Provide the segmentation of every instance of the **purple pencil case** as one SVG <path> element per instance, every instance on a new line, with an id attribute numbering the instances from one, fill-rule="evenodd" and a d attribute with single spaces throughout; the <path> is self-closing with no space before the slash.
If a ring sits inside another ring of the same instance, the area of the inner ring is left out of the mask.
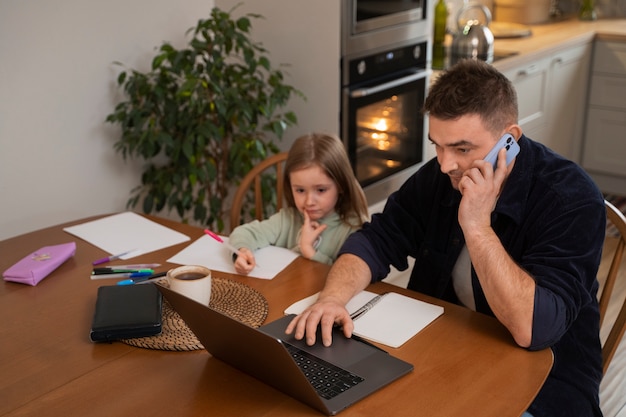
<path id="1" fill-rule="evenodd" d="M 75 242 L 68 243 L 44 247 L 28 255 L 12 266 L 3 273 L 4 280 L 16 282 L 34 286 L 38 284 L 43 279 L 63 263 L 75 254 L 76 248 Z"/>

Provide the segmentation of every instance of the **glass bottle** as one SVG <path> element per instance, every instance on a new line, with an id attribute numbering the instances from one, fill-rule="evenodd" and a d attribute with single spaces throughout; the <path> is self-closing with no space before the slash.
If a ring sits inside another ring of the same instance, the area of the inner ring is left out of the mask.
<path id="1" fill-rule="evenodd" d="M 596 20 L 597 16 L 595 10 L 594 0 L 583 0 L 581 7 L 579 11 L 579 19 L 582 20 L 589 21 Z"/>
<path id="2" fill-rule="evenodd" d="M 448 14 L 448 9 L 445 0 L 439 0 L 435 7 L 433 43 L 433 54 L 432 65 L 433 69 L 443 69 L 445 58 L 445 50 L 444 43 L 445 39 Z"/>

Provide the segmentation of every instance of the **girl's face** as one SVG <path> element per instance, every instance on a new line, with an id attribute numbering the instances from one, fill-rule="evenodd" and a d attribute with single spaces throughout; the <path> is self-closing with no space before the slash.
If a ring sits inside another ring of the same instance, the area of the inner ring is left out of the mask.
<path id="1" fill-rule="evenodd" d="M 334 181 L 326 175 L 322 168 L 317 165 L 315 165 L 298 170 L 294 170 L 290 174 L 291 187 L 296 207 L 301 213 L 306 212 L 312 221 L 316 221 L 326 216 L 334 211 L 338 198 L 338 188 Z"/>

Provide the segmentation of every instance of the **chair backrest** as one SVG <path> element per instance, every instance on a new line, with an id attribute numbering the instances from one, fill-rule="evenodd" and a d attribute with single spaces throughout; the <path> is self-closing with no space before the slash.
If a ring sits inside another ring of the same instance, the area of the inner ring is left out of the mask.
<path id="1" fill-rule="evenodd" d="M 617 246 L 612 258 L 607 277 L 602 290 L 599 303 L 600 311 L 600 324 L 602 325 L 606 314 L 608 305 L 617 279 L 626 245 L 626 218 L 622 212 L 609 202 L 605 201 L 607 213 L 607 218 L 616 228 L 618 232 L 618 241 Z M 605 374 L 609 365 L 626 330 L 626 300 L 613 300 L 617 302 L 622 301 L 622 306 L 605 342 L 603 346 L 602 354 L 603 370 Z"/>
<path id="2" fill-rule="evenodd" d="M 284 163 L 287 158 L 287 152 L 282 152 L 271 156 L 262 161 L 251 170 L 242 180 L 234 196 L 230 212 L 230 223 L 231 231 L 240 224 L 242 208 L 246 194 L 251 190 L 254 196 L 255 217 L 258 221 L 263 219 L 263 210 L 264 206 L 267 202 L 263 201 L 262 184 L 262 176 L 268 170 L 273 169 L 276 177 L 276 201 L 277 205 L 276 210 L 281 210 L 283 203 L 283 187 L 284 179 L 283 177 Z M 251 188 L 252 184 L 255 187 Z"/>

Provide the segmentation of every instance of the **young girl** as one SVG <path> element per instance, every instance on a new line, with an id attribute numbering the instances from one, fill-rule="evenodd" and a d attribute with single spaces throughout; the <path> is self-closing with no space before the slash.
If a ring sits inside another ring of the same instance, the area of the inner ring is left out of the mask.
<path id="1" fill-rule="evenodd" d="M 230 243 L 241 250 L 234 264 L 236 271 L 241 274 L 248 274 L 256 265 L 253 251 L 271 245 L 292 249 L 309 259 L 328 264 L 334 261 L 341 246 L 349 235 L 360 228 L 368 216 L 367 202 L 364 193 L 353 173 L 343 145 L 339 138 L 324 134 L 315 133 L 299 137 L 293 144 L 286 160 L 284 174 L 284 191 L 287 207 L 263 221 L 255 221 L 236 227 L 229 236 Z"/>

